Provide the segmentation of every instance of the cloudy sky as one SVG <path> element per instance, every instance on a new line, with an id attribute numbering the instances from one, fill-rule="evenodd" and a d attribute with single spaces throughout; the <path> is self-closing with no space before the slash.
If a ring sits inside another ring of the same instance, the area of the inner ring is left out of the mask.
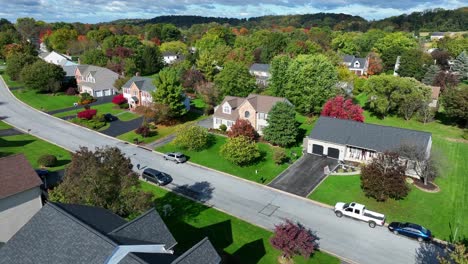
<path id="1" fill-rule="evenodd" d="M 440 7 L 447 9 L 453 9 L 467 5 L 466 0 L 358 0 L 351 1 L 347 0 L 249 0 L 148 0 L 130 1 L 106 0 L 0 0 L 0 16 L 14 22 L 19 17 L 33 17 L 37 20 L 52 22 L 58 21 L 92 23 L 109 21 L 122 18 L 150 18 L 161 15 L 190 15 L 213 16 L 244 18 L 275 14 L 298 14 L 324 12 L 344 13 L 361 16 L 367 19 L 380 19 L 385 17 Z"/>

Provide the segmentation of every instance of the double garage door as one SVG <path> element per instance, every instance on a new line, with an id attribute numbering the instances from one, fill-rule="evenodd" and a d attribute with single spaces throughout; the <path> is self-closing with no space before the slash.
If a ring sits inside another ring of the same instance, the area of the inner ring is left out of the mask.
<path id="1" fill-rule="evenodd" d="M 109 96 L 113 94 L 110 92 L 113 92 L 109 89 L 105 89 L 107 90 L 100 90 L 96 91 L 96 97 Z"/>
<path id="2" fill-rule="evenodd" d="M 317 144 L 313 144 L 312 147 L 312 152 L 313 154 L 324 155 L 324 146 L 322 145 Z M 328 154 L 327 156 L 332 158 L 339 159 L 339 149 L 328 147 Z"/>

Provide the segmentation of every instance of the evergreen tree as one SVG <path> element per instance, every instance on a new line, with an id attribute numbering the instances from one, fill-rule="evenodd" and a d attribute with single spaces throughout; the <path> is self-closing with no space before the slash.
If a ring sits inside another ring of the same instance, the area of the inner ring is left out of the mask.
<path id="1" fill-rule="evenodd" d="M 171 116 L 175 117 L 179 117 L 185 114 L 187 111 L 184 103 L 185 97 L 183 93 L 183 89 L 179 81 L 178 74 L 177 70 L 173 68 L 165 68 L 156 75 L 154 80 L 154 84 L 156 88 L 156 91 L 152 93 L 154 103 L 160 103 L 164 104 L 168 106 L 170 110 Z"/>
<path id="2" fill-rule="evenodd" d="M 277 102 L 273 107 L 268 114 L 267 120 L 269 125 L 263 129 L 264 139 L 274 144 L 282 146 L 289 146 L 295 143 L 299 132 L 299 128 L 295 119 L 295 112 L 294 107 L 288 103 L 284 102 Z"/>
<path id="3" fill-rule="evenodd" d="M 457 73 L 457 74 L 461 80 L 464 80 L 468 79 L 468 56 L 465 50 L 456 58 L 452 67 L 452 70 Z"/>
<path id="4" fill-rule="evenodd" d="M 427 85 L 434 85 L 434 82 L 437 76 L 441 70 L 439 66 L 437 65 L 431 65 L 428 69 L 424 76 L 422 80 L 423 83 Z"/>

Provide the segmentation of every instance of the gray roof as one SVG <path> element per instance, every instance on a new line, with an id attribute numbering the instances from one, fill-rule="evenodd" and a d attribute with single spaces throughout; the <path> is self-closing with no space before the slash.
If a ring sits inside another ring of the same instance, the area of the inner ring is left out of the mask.
<path id="1" fill-rule="evenodd" d="M 367 58 L 360 58 L 353 55 L 346 55 L 342 56 L 343 60 L 343 64 L 344 63 L 348 65 L 348 68 L 360 69 L 364 69 L 366 65 L 367 61 Z M 354 67 L 354 64 L 357 60 L 360 64 L 360 66 L 358 67 Z"/>
<path id="2" fill-rule="evenodd" d="M 446 33 L 447 35 L 447 32 L 434 32 L 430 35 L 433 36 L 445 36 Z"/>
<path id="3" fill-rule="evenodd" d="M 153 209 L 134 220 L 127 223 L 124 219 L 102 208 L 80 205 L 68 205 L 52 203 L 48 203 L 0 249 L 0 264 L 19 263 L 29 264 L 38 263 L 58 264 L 65 263 L 97 263 L 102 264 L 113 252 L 117 246 L 122 245 L 161 243 L 176 244 L 174 239 L 157 212 Z M 209 242 L 203 240 L 178 258 L 179 259 L 186 255 L 191 255 L 190 262 L 175 262 L 178 263 L 217 263 L 204 261 L 219 258 L 219 256 Z M 149 263 L 168 264 L 177 259 L 177 255 L 140 253 L 129 253 L 119 264 L 142 264 Z M 110 228 L 115 230 L 109 233 Z"/>
<path id="4" fill-rule="evenodd" d="M 356 56 L 350 55 L 344 55 L 343 58 L 343 62 L 348 63 L 352 63 L 355 57 Z"/>
<path id="5" fill-rule="evenodd" d="M 250 70 L 251 71 L 252 71 L 269 72 L 270 66 L 269 64 L 263 64 L 255 63 L 251 65 Z"/>
<path id="6" fill-rule="evenodd" d="M 171 263 L 184 264 L 189 264 L 198 263 L 197 260 L 203 259 L 205 264 L 216 264 L 222 262 L 220 257 L 207 237 L 206 237 Z"/>
<path id="7" fill-rule="evenodd" d="M 403 144 L 409 144 L 418 146 L 426 149 L 431 139 L 431 133 L 393 127 L 364 123 L 348 120 L 326 117 L 321 116 L 311 132 L 309 138 L 322 141 L 344 145 L 348 145 L 381 152 L 398 149 Z"/>
<path id="8" fill-rule="evenodd" d="M 150 92 L 157 90 L 156 89 L 156 88 L 153 84 L 153 79 L 151 78 L 138 76 L 134 76 L 125 83 L 122 87 L 123 88 L 130 88 L 130 87 L 134 82 L 138 89 L 145 91 Z"/>
<path id="9" fill-rule="evenodd" d="M 62 67 L 66 74 L 65 76 L 68 77 L 74 77 L 75 75 L 75 71 L 77 67 L 76 65 L 65 65 L 67 66 L 62 66 Z"/>
<path id="10" fill-rule="evenodd" d="M 116 73 L 106 68 L 96 66 L 92 65 L 76 65 L 77 69 L 80 71 L 81 75 L 85 78 L 90 74 L 95 78 L 95 83 L 82 81 L 78 84 L 81 86 L 85 86 L 94 90 L 104 90 L 109 89 L 116 90 L 114 86 L 113 87 L 114 82 L 118 79 L 119 75 Z"/>

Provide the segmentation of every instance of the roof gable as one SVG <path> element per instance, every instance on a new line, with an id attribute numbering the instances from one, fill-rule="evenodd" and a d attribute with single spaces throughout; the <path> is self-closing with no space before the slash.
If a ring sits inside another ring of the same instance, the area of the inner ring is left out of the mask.
<path id="1" fill-rule="evenodd" d="M 141 90 L 149 92 L 155 91 L 157 89 L 156 88 L 153 83 L 153 79 L 151 78 L 138 76 L 134 76 L 125 83 L 122 87 L 123 88 L 130 88 L 133 83 L 135 83 L 136 87 Z"/>
<path id="2" fill-rule="evenodd" d="M 18 154 L 0 158 L 0 180 L 1 184 L 0 193 L 0 199 L 40 186 L 42 182 L 26 158 L 23 154 Z"/>

